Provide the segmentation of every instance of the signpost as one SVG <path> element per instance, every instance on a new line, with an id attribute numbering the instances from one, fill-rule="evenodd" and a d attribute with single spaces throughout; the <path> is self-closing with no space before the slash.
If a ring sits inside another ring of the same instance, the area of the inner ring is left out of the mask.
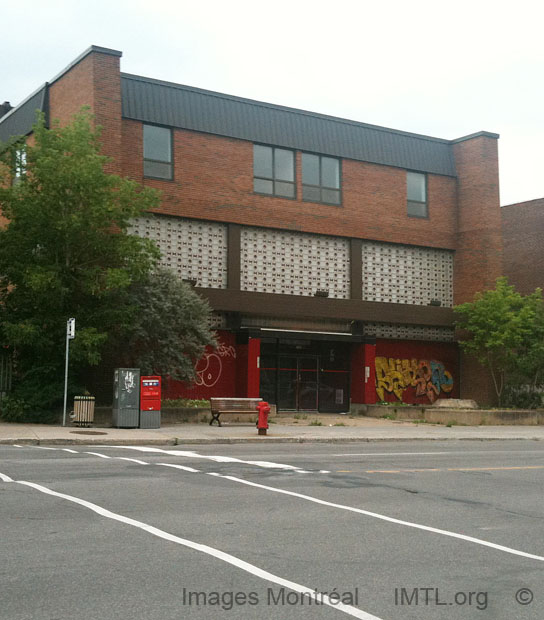
<path id="1" fill-rule="evenodd" d="M 66 341 L 65 364 L 65 374 L 64 395 L 63 418 L 63 426 L 66 426 L 67 393 L 68 372 L 69 356 L 69 341 L 75 338 L 75 318 L 71 318 L 67 320 L 66 333 Z"/>

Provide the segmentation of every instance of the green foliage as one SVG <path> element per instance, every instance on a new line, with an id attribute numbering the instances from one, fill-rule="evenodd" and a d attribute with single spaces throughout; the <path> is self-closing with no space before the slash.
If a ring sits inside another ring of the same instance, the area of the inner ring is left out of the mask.
<path id="1" fill-rule="evenodd" d="M 210 408 L 210 401 L 205 399 L 186 399 L 182 398 L 180 399 L 166 399 L 162 400 L 161 405 L 162 409 L 173 408 Z"/>
<path id="2" fill-rule="evenodd" d="M 186 381 L 191 381 L 194 377 L 194 365 L 203 355 L 206 345 L 216 346 L 214 332 L 210 329 L 208 321 L 211 310 L 207 302 L 198 296 L 189 285 L 181 281 L 169 270 L 158 268 L 142 280 L 133 284 L 128 291 L 131 305 L 135 310 L 131 318 L 119 332 L 120 340 L 117 351 L 124 367 L 140 367 L 142 374 L 168 375 L 175 379 Z"/>
<path id="3" fill-rule="evenodd" d="M 505 407 L 509 408 L 530 409 L 536 409 L 544 406 L 544 395 L 542 392 L 530 389 L 525 385 L 517 385 L 507 384 L 505 387 L 502 401 Z"/>
<path id="4" fill-rule="evenodd" d="M 91 116 L 83 110 L 69 126 L 46 129 L 42 116 L 33 127 L 33 142 L 26 145 L 26 173 L 18 177 L 16 183 L 4 183 L 0 188 L 0 209 L 9 222 L 0 232 L 0 342 L 9 346 L 14 355 L 15 379 L 14 402 L 24 401 L 29 409 L 49 410 L 62 400 L 65 328 L 67 319 L 72 316 L 77 317 L 77 336 L 71 347 L 71 375 L 77 378 L 87 366 L 99 364 L 104 345 L 109 339 L 112 326 L 125 324 L 133 312 L 126 300 L 128 287 L 143 279 L 158 259 L 158 250 L 150 241 L 126 234 L 131 219 L 158 205 L 158 193 L 137 186 L 134 182 L 103 172 L 108 159 L 100 154 L 99 131 L 91 128 Z M 15 151 L 22 145 L 14 141 L 0 149 L 4 172 L 14 176 Z M 16 407 L 8 402 L 7 409 L 15 411 Z M 25 418 L 22 407 L 19 418 Z"/>
<path id="5" fill-rule="evenodd" d="M 528 385 L 531 391 L 536 391 L 544 376 L 544 304 L 540 288 L 530 295 L 522 296 L 502 277 L 497 280 L 495 289 L 479 293 L 475 296 L 474 301 L 457 306 L 455 310 L 460 316 L 456 326 L 465 331 L 466 338 L 459 343 L 464 351 L 475 355 L 482 364 L 490 369 L 499 403 L 501 405 L 503 392 L 508 381 L 513 386 Z"/>

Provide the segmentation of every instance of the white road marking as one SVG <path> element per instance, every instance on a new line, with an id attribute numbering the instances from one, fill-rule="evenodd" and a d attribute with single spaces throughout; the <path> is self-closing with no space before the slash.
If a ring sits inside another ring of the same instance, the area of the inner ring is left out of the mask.
<path id="1" fill-rule="evenodd" d="M 77 454 L 80 452 L 78 451 L 66 448 L 61 449 L 66 452 L 71 453 Z"/>
<path id="2" fill-rule="evenodd" d="M 101 458 L 107 459 L 111 459 L 112 457 L 99 453 L 87 451 L 82 452 L 85 454 L 87 454 L 97 456 Z"/>
<path id="3" fill-rule="evenodd" d="M 135 527 L 164 540 L 178 544 L 218 559 L 244 571 L 254 576 L 308 596 L 315 600 L 327 605 L 334 609 L 361 620 L 383 620 L 375 616 L 349 605 L 333 601 L 327 595 L 319 593 L 308 587 L 288 580 L 273 574 L 223 551 L 212 547 L 179 537 L 143 522 L 112 512 L 98 505 L 77 497 L 57 492 L 38 484 L 26 481 L 14 481 L 2 474 L 0 475 L 4 481 L 17 483 L 34 489 L 46 494 L 66 500 L 84 507 L 103 517 Z"/>
<path id="4" fill-rule="evenodd" d="M 270 462 L 261 460 L 249 461 L 227 456 L 202 455 L 193 451 L 171 450 L 166 450 L 158 448 L 133 446 L 129 446 L 107 445 L 109 446 L 98 446 L 104 448 L 129 449 L 144 452 L 165 454 L 171 456 L 180 456 L 188 458 L 202 459 L 209 460 L 220 463 L 234 463 L 247 464 L 269 469 L 277 469 L 294 471 L 298 473 L 312 473 L 301 468 L 291 465 Z"/>
<path id="5" fill-rule="evenodd" d="M 140 460 L 127 457 L 114 457 L 118 460 L 122 460 L 126 461 L 133 462 L 144 465 L 148 465 L 149 463 Z"/>
<path id="6" fill-rule="evenodd" d="M 174 468 L 186 471 L 195 473 L 200 472 L 200 470 L 185 466 L 175 464 L 161 463 L 156 463 L 156 466 L 157 465 Z"/>
<path id="7" fill-rule="evenodd" d="M 207 474 L 212 475 L 246 485 L 274 492 L 291 496 L 322 505 L 352 512 L 361 514 L 392 523 L 438 534 L 462 540 L 495 549 L 507 553 L 540 561 L 544 561 L 544 557 L 538 555 L 532 554 L 476 538 L 454 532 L 398 519 L 377 513 L 341 504 L 333 503 L 310 496 L 290 491 L 256 483 L 232 476 L 216 473 L 218 474 Z"/>
<path id="8" fill-rule="evenodd" d="M 466 535 L 433 527 L 402 520 L 377 513 L 341 504 L 333 503 L 310 496 L 249 481 L 239 478 L 214 472 L 204 472 L 208 475 L 225 479 L 242 484 L 274 492 L 291 496 L 322 505 L 361 514 L 385 521 L 462 540 L 514 555 L 544 562 L 544 557 L 522 551 Z M 195 469 L 174 464 L 156 463 L 158 465 L 170 467 L 196 473 L 200 471 Z M 142 447 L 137 449 L 146 452 L 160 452 L 168 454 L 175 454 L 183 451 L 168 451 L 159 449 Z M 85 453 L 108 458 L 114 458 L 128 460 L 123 457 L 107 457 L 98 453 L 87 452 Z M 205 458 L 196 453 L 190 453 Z M 5 481 L 12 482 L 11 478 Z M 124 446 L 113 446 L 119 448 Z M 252 463 L 246 461 L 239 462 Z"/>
<path id="9" fill-rule="evenodd" d="M 0 473 L 0 479 L 4 482 L 14 482 L 14 480 L 8 476 L 4 474 Z"/>

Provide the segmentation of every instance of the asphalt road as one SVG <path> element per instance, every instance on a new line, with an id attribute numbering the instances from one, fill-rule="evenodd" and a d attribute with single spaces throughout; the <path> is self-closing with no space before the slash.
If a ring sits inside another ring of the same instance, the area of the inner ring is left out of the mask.
<path id="1" fill-rule="evenodd" d="M 403 619 L 544 619 L 544 445 L 533 441 L 445 442 L 188 446 L 161 448 L 0 446 L 0 620 L 134 620 L 223 619 L 360 618 Z"/>

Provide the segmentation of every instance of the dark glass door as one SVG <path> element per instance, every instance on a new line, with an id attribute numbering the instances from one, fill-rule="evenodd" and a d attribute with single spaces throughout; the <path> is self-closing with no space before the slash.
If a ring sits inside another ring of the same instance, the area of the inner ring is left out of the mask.
<path id="1" fill-rule="evenodd" d="M 306 356 L 302 357 L 294 356 L 280 356 L 279 361 L 278 384 L 278 403 L 280 410 L 307 411 L 316 411 L 318 407 L 318 356 Z"/>
<path id="2" fill-rule="evenodd" d="M 282 357 L 279 358 L 278 381 L 278 406 L 280 410 L 297 410 L 297 388 L 298 366 L 296 357 Z"/>
<path id="3" fill-rule="evenodd" d="M 318 357 L 303 357 L 298 359 L 298 374 L 297 397 L 298 395 L 297 409 L 307 411 L 317 411 L 318 407 Z"/>

